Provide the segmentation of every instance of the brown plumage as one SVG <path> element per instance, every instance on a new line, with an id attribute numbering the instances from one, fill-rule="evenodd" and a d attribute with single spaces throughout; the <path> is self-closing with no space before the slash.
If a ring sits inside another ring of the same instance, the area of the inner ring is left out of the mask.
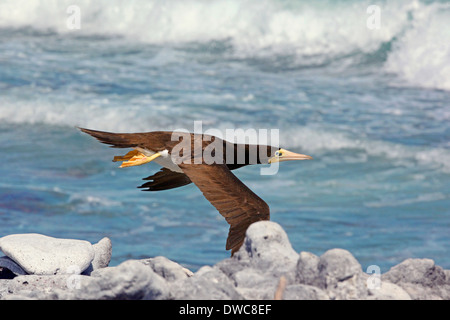
<path id="1" fill-rule="evenodd" d="M 230 226 L 226 247 L 233 254 L 240 248 L 244 240 L 247 228 L 253 223 L 257 221 L 270 219 L 270 211 L 268 205 L 235 176 L 231 171 L 246 165 L 257 163 L 270 163 L 269 159 L 277 159 L 273 162 L 283 161 L 282 156 L 273 156 L 282 152 L 291 155 L 287 160 L 294 160 L 294 156 L 303 156 L 297 160 L 308 159 L 312 157 L 292 153 L 286 150 L 264 145 L 249 145 L 233 144 L 213 136 L 189 133 L 175 133 L 179 137 L 172 142 L 173 131 L 160 131 L 141 133 L 112 133 L 80 128 L 80 130 L 115 148 L 134 148 L 135 150 L 122 157 L 116 157 L 116 161 L 127 161 L 128 166 L 141 164 L 140 159 L 134 164 L 128 164 L 134 161 L 133 155 L 147 157 L 141 152 L 160 153 L 167 152 L 170 156 L 175 147 L 182 141 L 190 141 L 191 147 L 191 153 L 179 155 L 184 161 L 174 166 L 172 161 L 161 157 L 154 160 L 164 166 L 161 170 L 153 175 L 143 179 L 147 181 L 139 187 L 147 191 L 155 191 L 166 190 L 183 186 L 193 182 L 202 192 L 205 197 L 224 217 Z M 202 154 L 194 145 L 201 145 L 202 152 L 213 142 L 222 147 L 223 162 L 207 164 Z M 239 148 L 245 152 L 245 161 L 238 163 L 237 158 Z M 231 160 L 226 157 L 226 150 L 234 150 L 234 156 Z"/>
<path id="2" fill-rule="evenodd" d="M 174 172 L 167 168 L 163 167 L 160 171 L 153 175 L 142 179 L 151 181 L 147 182 L 137 188 L 149 188 L 142 191 L 158 191 L 171 189 L 183 186 L 192 183 L 190 179 L 186 174 L 182 173 Z"/>
<path id="3" fill-rule="evenodd" d="M 226 245 L 226 249 L 231 250 L 232 254 L 239 249 L 243 242 L 245 237 L 245 233 L 249 225 L 257 221 L 270 219 L 270 211 L 268 205 L 239 180 L 228 168 L 225 164 L 197 165 L 190 165 L 180 164 L 180 166 L 185 173 L 202 192 L 206 199 L 218 210 L 228 223 L 230 227 Z"/>

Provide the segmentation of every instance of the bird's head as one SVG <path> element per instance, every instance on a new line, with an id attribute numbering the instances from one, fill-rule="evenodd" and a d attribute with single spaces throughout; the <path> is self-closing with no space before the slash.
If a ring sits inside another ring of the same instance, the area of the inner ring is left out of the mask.
<path id="1" fill-rule="evenodd" d="M 294 160 L 309 160 L 314 159 L 310 156 L 302 154 L 299 154 L 280 148 L 277 150 L 273 151 L 272 155 L 271 156 L 268 160 L 269 164 L 277 162 L 287 161 Z"/>

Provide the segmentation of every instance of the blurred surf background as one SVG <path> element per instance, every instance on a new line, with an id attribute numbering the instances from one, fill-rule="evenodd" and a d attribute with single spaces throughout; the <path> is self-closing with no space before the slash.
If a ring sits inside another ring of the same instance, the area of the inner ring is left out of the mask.
<path id="1" fill-rule="evenodd" d="M 163 255 L 194 270 L 205 264 L 213 264 L 229 256 L 224 247 L 229 226 L 194 185 L 159 193 L 142 192 L 136 188 L 144 178 L 159 170 L 156 164 L 119 170 L 111 158 L 128 150 L 110 149 L 77 130 L 75 126 L 107 131 L 126 132 L 184 129 L 192 130 L 194 120 L 203 121 L 203 128 L 279 129 L 281 147 L 313 156 L 315 160 L 282 164 L 276 176 L 260 176 L 258 167 L 246 167 L 234 173 L 271 206 L 271 218 L 285 229 L 295 250 L 312 252 L 319 255 L 331 248 L 340 247 L 351 251 L 364 267 L 377 264 L 383 272 L 407 258 L 430 258 L 443 267 L 450 267 L 450 3 L 442 1 L 380 1 L 380 29 L 367 28 L 369 1 L 291 1 L 261 0 L 203 1 L 199 0 L 149 1 L 128 0 L 40 1 L 0 0 L 0 187 L 0 235 L 35 232 L 57 237 L 76 238 L 96 242 L 106 235 L 113 241 L 112 266 L 125 260 Z M 73 4 L 80 9 L 80 29 L 69 29 L 67 24 L 73 13 L 66 9 Z"/>

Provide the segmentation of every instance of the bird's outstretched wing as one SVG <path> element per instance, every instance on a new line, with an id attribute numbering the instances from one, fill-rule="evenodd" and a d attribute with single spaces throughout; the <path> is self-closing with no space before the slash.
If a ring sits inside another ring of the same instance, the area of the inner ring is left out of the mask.
<path id="1" fill-rule="evenodd" d="M 159 131 L 140 133 L 115 133 L 93 130 L 82 128 L 78 128 L 82 131 L 94 137 L 104 144 L 108 144 L 115 148 L 132 148 L 139 147 L 154 151 L 160 151 L 166 149 L 168 145 L 178 143 L 175 141 L 171 141 L 171 136 L 172 132 L 163 131 Z"/>
<path id="2" fill-rule="evenodd" d="M 191 180 L 183 173 L 174 172 L 169 169 L 163 167 L 160 171 L 159 171 L 153 175 L 143 179 L 149 181 L 138 187 L 144 189 L 143 191 L 158 191 L 171 189 L 176 188 L 190 184 Z"/>
<path id="3" fill-rule="evenodd" d="M 270 211 L 268 205 L 236 177 L 228 168 L 225 164 L 213 164 L 209 165 L 203 164 L 180 164 L 180 168 L 201 191 L 207 200 L 217 209 L 230 225 L 226 246 L 227 251 L 231 249 L 232 254 L 238 250 L 244 241 L 247 228 L 253 223 L 257 221 L 270 219 Z"/>

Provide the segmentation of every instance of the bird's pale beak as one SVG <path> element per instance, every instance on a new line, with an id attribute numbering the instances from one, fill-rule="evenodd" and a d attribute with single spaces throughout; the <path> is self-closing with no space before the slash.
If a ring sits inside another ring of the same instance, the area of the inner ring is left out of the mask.
<path id="1" fill-rule="evenodd" d="M 147 156 L 137 150 L 133 150 L 129 152 L 124 156 L 115 156 L 112 162 L 123 161 L 121 166 L 118 168 L 122 168 L 127 167 L 136 166 L 148 163 L 162 155 L 160 153 L 156 153 L 150 156 Z"/>
<path id="2" fill-rule="evenodd" d="M 282 161 L 299 160 L 309 160 L 314 159 L 310 156 L 302 154 L 298 154 L 284 149 L 279 149 L 275 154 L 275 156 L 269 159 L 269 163 L 282 162 Z"/>

